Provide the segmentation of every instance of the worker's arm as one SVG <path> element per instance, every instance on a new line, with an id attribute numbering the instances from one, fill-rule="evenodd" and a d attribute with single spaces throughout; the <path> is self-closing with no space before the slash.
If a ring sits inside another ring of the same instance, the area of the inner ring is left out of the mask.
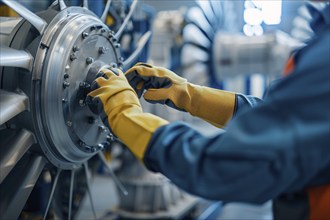
<path id="1" fill-rule="evenodd" d="M 162 173 L 169 177 L 172 181 L 187 191 L 208 198 L 231 201 L 263 202 L 285 192 L 293 192 L 307 186 L 328 183 L 330 182 L 330 111 L 330 90 L 329 83 L 330 79 L 329 28 L 326 33 L 319 37 L 299 54 L 299 60 L 292 74 L 272 88 L 265 102 L 252 109 L 240 112 L 236 118 L 230 124 L 226 132 L 212 137 L 203 136 L 195 130 L 184 124 L 178 122 L 170 124 L 159 117 L 144 113 L 134 91 L 129 85 L 124 75 L 118 70 L 119 74 L 114 74 L 110 71 L 105 71 L 106 77 L 96 79 L 97 88 L 87 95 L 93 102 L 99 100 L 112 130 L 123 141 L 136 157 L 143 161 L 151 169 Z"/>
<path id="2" fill-rule="evenodd" d="M 173 72 L 165 68 L 149 65 L 151 64 L 139 63 L 126 72 L 126 76 L 128 80 L 137 93 L 139 97 L 145 92 L 143 96 L 147 102 L 165 104 L 176 109 L 188 112 L 193 115 L 203 119 L 218 127 L 223 127 L 241 110 L 254 105 L 258 102 L 260 102 L 260 99 L 250 96 L 246 96 L 226 91 L 195 85 L 180 77 Z"/>
<path id="3" fill-rule="evenodd" d="M 225 133 L 210 137 L 205 137 L 184 123 L 178 122 L 163 126 L 156 130 L 146 151 L 144 159 L 145 164 L 152 170 L 163 173 L 176 184 L 189 192 L 206 198 L 229 201 L 264 202 L 286 192 L 294 192 L 302 189 L 307 186 L 330 183 L 330 94 L 330 80 L 329 33 L 317 43 L 313 43 L 313 47 L 307 47 L 302 51 L 294 72 L 281 82 L 272 88 L 264 103 L 257 106 L 238 115 L 229 125 Z"/>
<path id="4" fill-rule="evenodd" d="M 318 111 L 329 111 L 329 104 L 325 101 L 330 99 L 329 93 L 319 96 L 324 101 L 307 102 L 310 107 L 302 106 L 307 104 L 303 103 L 295 107 L 298 101 L 286 105 L 266 103 L 238 116 L 229 126 L 226 132 L 212 137 L 205 137 L 188 125 L 180 122 L 176 122 L 159 128 L 153 136 L 145 155 L 144 163 L 153 171 L 161 172 L 180 187 L 193 194 L 208 198 L 229 201 L 239 201 L 260 203 L 273 198 L 284 192 L 292 192 L 300 189 L 319 173 L 327 169 L 330 173 L 330 167 L 329 113 L 324 112 L 320 115 Z M 330 181 L 329 174 L 327 181 Z"/>
<path id="5" fill-rule="evenodd" d="M 235 98 L 235 109 L 234 111 L 233 118 L 237 116 L 241 112 L 245 110 L 249 109 L 253 107 L 255 107 L 260 104 L 263 103 L 263 99 L 262 101 L 260 98 L 252 96 L 253 95 L 245 95 L 238 93 L 236 93 Z"/>
<path id="6" fill-rule="evenodd" d="M 112 69 L 104 69 L 97 75 L 99 76 L 92 84 L 92 91 L 87 95 L 86 102 L 92 111 L 101 115 L 102 120 L 121 141 L 128 146 L 132 153 L 140 160 L 142 160 L 146 149 L 146 147 L 156 129 L 168 123 L 167 121 L 151 114 L 143 113 L 140 103 L 135 92 L 128 83 L 126 78 L 120 69 L 110 68 Z"/>

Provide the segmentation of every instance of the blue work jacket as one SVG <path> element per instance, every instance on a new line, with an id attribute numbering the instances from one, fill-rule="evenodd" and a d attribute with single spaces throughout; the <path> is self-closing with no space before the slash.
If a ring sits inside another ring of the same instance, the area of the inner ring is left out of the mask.
<path id="1" fill-rule="evenodd" d="M 241 95 L 236 96 L 237 106 L 235 114 L 225 131 L 212 136 L 205 136 L 184 122 L 174 122 L 159 128 L 153 135 L 146 152 L 144 162 L 149 169 L 162 173 L 180 187 L 190 193 L 210 199 L 226 201 L 235 201 L 255 203 L 262 203 L 285 193 L 297 192 L 307 187 L 316 186 L 330 183 L 330 63 L 330 20 L 329 4 L 323 12 L 315 16 L 314 24 L 315 36 L 307 45 L 296 53 L 295 60 L 295 67 L 291 74 L 270 87 L 266 96 L 263 101 L 253 97 Z"/>

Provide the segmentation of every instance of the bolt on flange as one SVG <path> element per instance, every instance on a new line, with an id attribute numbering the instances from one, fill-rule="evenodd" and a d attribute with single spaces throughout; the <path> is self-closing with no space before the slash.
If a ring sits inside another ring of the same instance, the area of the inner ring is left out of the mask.
<path id="1" fill-rule="evenodd" d="M 101 48 L 100 46 L 98 50 L 100 54 L 106 54 L 107 50 L 108 49 L 103 46 L 101 46 Z"/>
<path id="2" fill-rule="evenodd" d="M 78 46 L 76 45 L 74 45 L 72 49 L 73 52 L 76 52 L 80 50 Z"/>
<path id="3" fill-rule="evenodd" d="M 72 53 L 70 56 L 70 60 L 73 61 L 77 59 L 77 57 L 75 53 Z"/>
<path id="4" fill-rule="evenodd" d="M 88 64 L 88 65 L 93 63 L 94 61 L 95 60 L 91 57 L 87 57 L 86 60 L 86 64 Z"/>
<path id="5" fill-rule="evenodd" d="M 88 37 L 89 35 L 89 33 L 87 32 L 82 32 L 82 36 L 84 39 Z"/>
<path id="6" fill-rule="evenodd" d="M 70 86 L 70 83 L 66 81 L 64 81 L 63 84 L 63 88 L 66 88 Z"/>

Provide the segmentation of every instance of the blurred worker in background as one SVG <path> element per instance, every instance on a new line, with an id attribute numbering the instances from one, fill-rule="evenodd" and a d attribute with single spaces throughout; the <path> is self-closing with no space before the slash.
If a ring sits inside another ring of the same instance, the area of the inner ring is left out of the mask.
<path id="1" fill-rule="evenodd" d="M 104 77 L 96 79 L 96 89 L 88 94 L 93 103 L 99 99 L 107 119 L 106 121 L 114 134 L 122 140 L 136 157 L 144 163 L 150 170 L 162 173 L 184 190 L 202 197 L 215 200 L 260 203 L 273 199 L 274 219 L 330 219 L 330 11 L 329 4 L 323 11 L 314 13 L 314 19 L 311 24 L 316 36 L 303 48 L 296 52 L 288 62 L 283 79 L 272 86 L 263 100 L 250 96 L 194 85 L 167 69 L 139 63 L 126 72 L 126 77 L 119 69 L 103 70 Z M 225 127 L 225 132 L 209 137 L 204 136 L 183 122 L 170 123 L 154 115 L 143 112 L 138 98 L 144 93 L 144 99 L 152 103 L 161 103 L 201 118 L 218 127 Z"/>

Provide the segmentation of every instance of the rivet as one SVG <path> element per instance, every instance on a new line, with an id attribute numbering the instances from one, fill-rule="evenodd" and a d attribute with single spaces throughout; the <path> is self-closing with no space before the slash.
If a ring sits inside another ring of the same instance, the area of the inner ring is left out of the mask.
<path id="1" fill-rule="evenodd" d="M 86 32 L 82 32 L 82 37 L 85 38 L 89 36 L 90 35 Z"/>
<path id="2" fill-rule="evenodd" d="M 114 45 L 116 46 L 114 47 L 119 48 L 120 46 L 120 44 L 118 43 Z"/>
<path id="3" fill-rule="evenodd" d="M 68 102 L 67 101 L 67 99 L 63 98 L 62 101 L 64 103 Z"/>
<path id="4" fill-rule="evenodd" d="M 94 59 L 91 57 L 87 57 L 86 60 L 86 64 L 88 64 L 88 65 L 94 62 Z"/>
<path id="5" fill-rule="evenodd" d="M 103 33 L 107 31 L 105 30 L 107 29 L 103 28 L 101 29 L 101 33 Z"/>
<path id="6" fill-rule="evenodd" d="M 112 142 L 114 141 L 114 138 L 112 134 L 111 134 L 106 137 L 107 139 L 107 141 Z"/>
<path id="7" fill-rule="evenodd" d="M 119 66 L 115 63 L 111 63 L 110 66 L 113 68 L 117 68 Z"/>
<path id="8" fill-rule="evenodd" d="M 99 127 L 101 131 L 101 132 L 106 133 L 108 133 L 108 131 L 106 127 L 104 126 L 99 126 Z"/>
<path id="9" fill-rule="evenodd" d="M 67 79 L 71 76 L 67 73 L 64 74 L 64 79 Z"/>
<path id="10" fill-rule="evenodd" d="M 84 147 L 85 147 L 85 143 L 83 141 L 79 141 L 79 146 Z"/>
<path id="11" fill-rule="evenodd" d="M 80 101 L 79 99 L 79 105 L 82 107 L 86 106 L 85 105 L 85 101 L 81 99 Z"/>
<path id="12" fill-rule="evenodd" d="M 85 89 L 90 88 L 91 85 L 89 83 L 85 82 L 80 82 L 79 86 L 81 90 L 82 89 Z"/>
<path id="13" fill-rule="evenodd" d="M 70 68 L 70 66 L 68 65 L 66 65 L 65 70 L 69 70 Z"/>
<path id="14" fill-rule="evenodd" d="M 72 125 L 72 121 L 68 121 L 66 122 L 67 126 L 71 127 Z"/>
<path id="15" fill-rule="evenodd" d="M 76 52 L 80 50 L 78 46 L 76 45 L 74 45 L 72 49 L 74 53 L 75 52 Z"/>
<path id="16" fill-rule="evenodd" d="M 70 85 L 70 83 L 66 81 L 64 81 L 63 84 L 63 88 L 69 87 Z"/>
<path id="17" fill-rule="evenodd" d="M 98 144 L 98 148 L 99 150 L 103 150 L 104 149 L 104 145 L 102 144 Z"/>
<path id="18" fill-rule="evenodd" d="M 100 49 L 98 50 L 100 54 L 105 54 L 107 50 L 105 50 L 107 49 L 103 46 L 98 48 Z"/>
<path id="19" fill-rule="evenodd" d="M 76 56 L 73 52 L 70 56 L 70 60 L 72 61 L 78 58 Z"/>

